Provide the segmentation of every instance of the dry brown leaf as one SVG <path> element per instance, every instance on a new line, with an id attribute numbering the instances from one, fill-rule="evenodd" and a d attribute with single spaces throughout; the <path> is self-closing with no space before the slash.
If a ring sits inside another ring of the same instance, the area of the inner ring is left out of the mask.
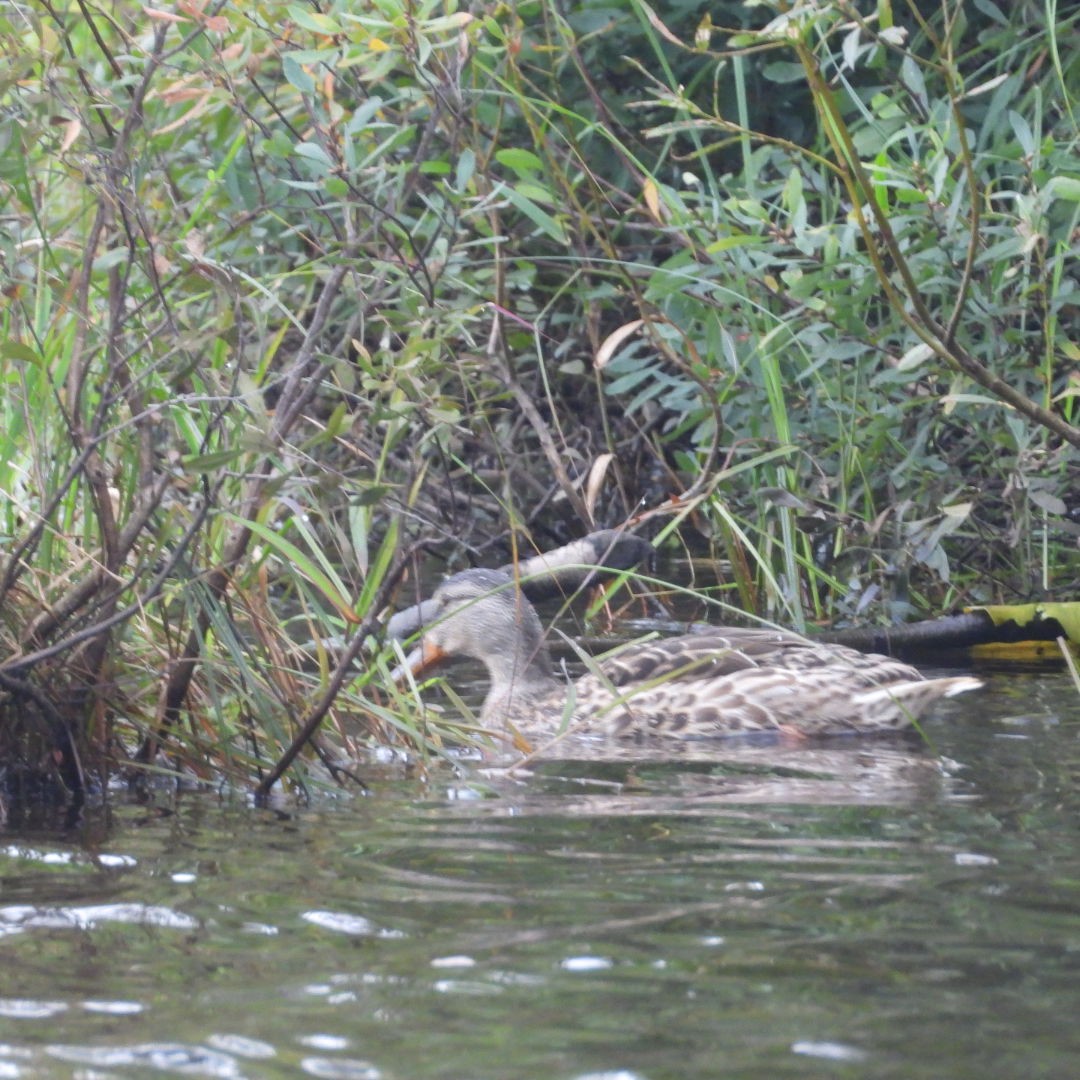
<path id="1" fill-rule="evenodd" d="M 165 11 L 163 10 L 144 6 L 143 9 L 145 15 L 152 19 L 174 23 L 185 23 L 191 20 L 187 17 L 179 15 L 174 12 Z"/>
<path id="2" fill-rule="evenodd" d="M 650 24 L 656 29 L 658 33 L 671 43 L 681 48 L 685 47 L 683 43 L 677 36 L 673 34 L 659 18 L 653 10 L 650 5 L 643 3 L 642 7 Z"/>
<path id="3" fill-rule="evenodd" d="M 82 125 L 78 119 L 73 119 L 66 122 L 65 127 L 64 135 L 61 142 L 60 149 L 61 154 L 67 151 L 77 139 L 82 130 Z"/>
<path id="4" fill-rule="evenodd" d="M 658 223 L 662 224 L 663 220 L 658 188 L 655 182 L 650 178 L 645 180 L 643 187 L 643 197 L 652 218 Z"/>
<path id="5" fill-rule="evenodd" d="M 159 135 L 170 132 L 183 126 L 200 115 L 207 110 L 211 102 L 211 92 L 207 90 L 203 92 L 202 99 L 175 121 L 154 130 L 152 134 Z"/>
<path id="6" fill-rule="evenodd" d="M 608 452 L 598 456 L 590 468 L 585 487 L 585 504 L 591 518 L 595 518 L 596 505 L 608 470 L 614 457 L 613 453 Z"/>
<path id="7" fill-rule="evenodd" d="M 595 366 L 597 370 L 602 370 L 611 360 L 618 349 L 626 339 L 644 325 L 644 320 L 638 319 L 625 324 L 614 331 L 605 339 L 598 349 L 595 358 Z"/>

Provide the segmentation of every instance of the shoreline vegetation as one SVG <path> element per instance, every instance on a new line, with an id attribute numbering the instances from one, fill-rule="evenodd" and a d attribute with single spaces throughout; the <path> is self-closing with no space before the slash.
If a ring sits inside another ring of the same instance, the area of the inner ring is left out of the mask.
<path id="1" fill-rule="evenodd" d="M 389 679 L 400 650 L 381 632 L 389 612 L 422 603 L 421 567 L 516 564 L 602 529 L 629 531 L 687 565 L 687 588 L 718 621 L 740 611 L 801 632 L 846 627 L 878 635 L 967 606 L 1065 602 L 1077 597 L 1080 492 L 1080 273 L 1080 14 L 1072 5 L 914 0 L 821 4 L 719 2 L 668 14 L 647 4 L 377 0 L 88 6 L 80 0 L 50 0 L 0 14 L 7 66 L 0 88 L 0 750 L 6 790 L 43 774 L 74 795 L 165 775 L 263 785 L 293 747 L 287 781 L 303 788 L 309 759 L 331 764 L 358 747 L 406 745 L 423 758 L 470 738 L 469 726 L 423 710 L 414 691 Z"/>

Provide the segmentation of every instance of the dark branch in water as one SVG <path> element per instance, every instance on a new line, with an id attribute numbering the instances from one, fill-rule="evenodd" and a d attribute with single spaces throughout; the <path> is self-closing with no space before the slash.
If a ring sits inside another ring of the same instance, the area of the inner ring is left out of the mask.
<path id="1" fill-rule="evenodd" d="M 977 645 L 1004 644 L 1031 641 L 1047 642 L 1069 637 L 1056 618 L 1041 618 L 1021 625 L 1011 620 L 997 625 L 985 611 L 973 611 L 891 627 L 862 627 L 821 633 L 820 638 L 862 650 L 908 657 L 922 655 L 932 651 L 969 649 Z"/>

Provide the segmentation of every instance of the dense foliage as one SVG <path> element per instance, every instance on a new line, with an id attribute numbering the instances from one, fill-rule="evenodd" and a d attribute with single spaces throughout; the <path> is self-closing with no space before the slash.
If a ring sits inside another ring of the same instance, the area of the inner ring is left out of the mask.
<path id="1" fill-rule="evenodd" d="M 174 6 L 49 0 L 7 6 L 0 20 L 7 64 L 0 78 L 0 379 L 0 732 L 25 757 L 51 750 L 73 786 L 82 783 L 73 748 L 155 764 L 161 740 L 255 771 L 292 738 L 291 718 L 360 715 L 385 739 L 395 728 L 432 745 L 405 709 L 375 705 L 368 683 L 386 676 L 380 662 L 348 677 L 349 666 L 420 538 L 450 557 L 497 564 L 505 554 L 625 520 L 711 557 L 698 585 L 733 579 L 742 603 L 788 623 L 901 615 L 954 603 L 1059 594 L 1076 586 L 1077 391 L 1077 246 L 1080 232 L 1078 12 L 1053 0 L 682 3 L 444 3 L 403 0 L 185 1 Z M 343 659 L 326 642 L 343 634 L 352 642 Z"/>

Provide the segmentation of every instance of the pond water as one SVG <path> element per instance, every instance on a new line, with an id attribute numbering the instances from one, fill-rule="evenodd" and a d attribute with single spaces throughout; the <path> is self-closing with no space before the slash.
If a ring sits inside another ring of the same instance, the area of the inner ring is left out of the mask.
<path id="1" fill-rule="evenodd" d="M 1080 1060 L 1080 703 L 1063 674 L 991 675 L 989 690 L 945 703 L 925 726 L 926 739 L 844 740 L 799 748 L 722 744 L 702 760 L 667 763 L 546 763 L 522 778 L 444 767 L 422 781 L 384 776 L 366 797 L 323 797 L 307 807 L 256 809 L 194 794 L 152 805 L 114 804 L 73 833 L 40 828 L 0 834 L 0 1077 L 297 1076 L 399 1080 L 660 1080 L 697 1077 L 1072 1078 Z"/>

